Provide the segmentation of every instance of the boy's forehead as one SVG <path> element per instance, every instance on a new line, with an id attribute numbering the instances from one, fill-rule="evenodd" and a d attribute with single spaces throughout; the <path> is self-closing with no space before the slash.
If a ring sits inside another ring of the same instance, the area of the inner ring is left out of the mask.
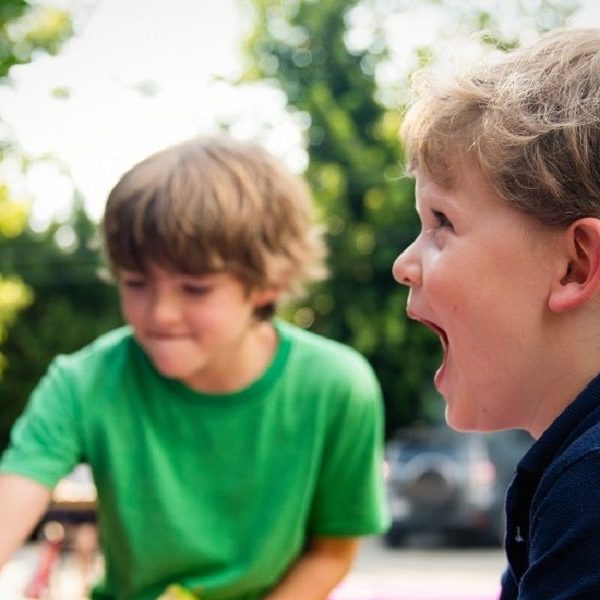
<path id="1" fill-rule="evenodd" d="M 451 182 L 441 183 L 424 170 L 416 171 L 416 200 L 417 208 L 421 205 L 425 204 L 429 205 L 433 204 L 442 205 L 446 207 L 464 208 L 471 201 L 478 202 L 478 199 L 505 204 L 505 202 L 495 190 L 491 183 L 486 178 L 479 168 L 473 166 L 472 168 L 462 167 L 457 167 Z"/>
<path id="2" fill-rule="evenodd" d="M 435 180 L 424 171 L 421 171 L 416 173 L 416 194 L 419 196 L 434 196 L 443 194 L 444 190 L 441 185 L 435 182 Z"/>
<path id="3" fill-rule="evenodd" d="M 444 186 L 437 182 L 425 171 L 420 171 L 416 173 L 416 185 L 415 194 L 417 207 L 424 202 L 428 203 L 448 200 L 452 192 L 452 188 L 448 186 Z"/>

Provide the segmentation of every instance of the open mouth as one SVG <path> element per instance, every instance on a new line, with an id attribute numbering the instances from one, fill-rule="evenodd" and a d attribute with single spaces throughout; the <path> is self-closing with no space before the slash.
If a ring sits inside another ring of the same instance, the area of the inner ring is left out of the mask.
<path id="1" fill-rule="evenodd" d="M 435 323 L 421 317 L 409 307 L 407 307 L 407 314 L 409 318 L 417 321 L 429 329 L 436 333 L 442 346 L 443 354 L 442 362 L 435 375 L 434 380 L 437 388 L 445 372 L 448 360 L 449 344 L 449 339 L 446 331 Z"/>
<path id="2" fill-rule="evenodd" d="M 439 338 L 443 349 L 445 355 L 449 346 L 447 334 L 443 329 L 431 322 L 424 320 L 420 320 L 421 323 L 437 334 Z"/>
<path id="3" fill-rule="evenodd" d="M 439 392 L 442 380 L 446 371 L 447 360 L 448 356 L 449 342 L 447 334 L 443 329 L 432 322 L 420 319 L 420 322 L 438 335 L 443 349 L 443 356 L 442 361 L 434 376 L 434 383 Z"/>

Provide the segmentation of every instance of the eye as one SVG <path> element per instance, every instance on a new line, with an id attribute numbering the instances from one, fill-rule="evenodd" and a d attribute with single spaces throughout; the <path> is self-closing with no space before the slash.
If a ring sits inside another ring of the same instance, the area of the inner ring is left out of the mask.
<path id="1" fill-rule="evenodd" d="M 435 220 L 436 228 L 448 228 L 453 229 L 453 226 L 451 222 L 448 218 L 445 213 L 435 210 L 431 210 L 432 214 Z"/>
<path id="2" fill-rule="evenodd" d="M 204 284 L 183 284 L 182 287 L 183 290 L 186 294 L 194 296 L 202 296 L 207 294 L 213 289 L 209 286 Z"/>
<path id="3" fill-rule="evenodd" d="M 146 280 L 142 278 L 126 277 L 121 278 L 120 282 L 123 287 L 130 289 L 143 289 L 146 285 Z"/>

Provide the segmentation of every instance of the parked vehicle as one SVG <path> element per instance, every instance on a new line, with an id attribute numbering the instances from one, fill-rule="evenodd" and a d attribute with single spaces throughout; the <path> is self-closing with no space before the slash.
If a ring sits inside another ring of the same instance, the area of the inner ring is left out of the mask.
<path id="1" fill-rule="evenodd" d="M 384 538 L 389 546 L 400 546 L 409 533 L 431 532 L 454 535 L 462 541 L 477 540 L 500 543 L 504 536 L 504 497 L 518 462 L 532 443 L 532 438 L 525 432 L 516 430 L 491 433 L 458 433 L 445 426 L 399 430 L 386 446 L 386 482 L 392 525 Z"/>

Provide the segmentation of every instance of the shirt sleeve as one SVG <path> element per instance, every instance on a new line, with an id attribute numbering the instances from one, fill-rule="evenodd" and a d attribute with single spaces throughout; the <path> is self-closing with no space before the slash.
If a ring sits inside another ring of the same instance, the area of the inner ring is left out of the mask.
<path id="1" fill-rule="evenodd" d="M 538 500 L 534 502 L 532 514 L 530 544 L 530 565 L 519 585 L 519 600 L 537 600 L 541 598 L 560 598 L 564 600 L 581 600 L 600 597 L 600 546 L 598 539 L 600 520 L 598 509 L 600 505 L 600 450 L 595 450 L 568 466 L 556 479 L 548 490 L 538 490 Z"/>
<path id="2" fill-rule="evenodd" d="M 330 423 L 328 439 L 323 455 L 319 479 L 313 503 L 311 530 L 314 535 L 333 536 L 359 536 L 381 533 L 389 527 L 383 482 L 383 411 L 381 389 L 369 365 L 362 369 L 355 369 L 343 386 L 346 391 L 341 394 L 338 386 L 336 414 Z"/>
<path id="3" fill-rule="evenodd" d="M 17 420 L 13 427 L 9 446 L 3 455 L 0 464 L 0 473 L 16 474 L 33 479 L 44 485 L 53 488 L 59 480 L 70 472 L 82 459 L 81 428 L 81 420 L 77 410 L 76 399 L 68 371 L 62 367 L 62 361 L 59 357 L 52 364 L 33 392 L 23 413 Z"/>

